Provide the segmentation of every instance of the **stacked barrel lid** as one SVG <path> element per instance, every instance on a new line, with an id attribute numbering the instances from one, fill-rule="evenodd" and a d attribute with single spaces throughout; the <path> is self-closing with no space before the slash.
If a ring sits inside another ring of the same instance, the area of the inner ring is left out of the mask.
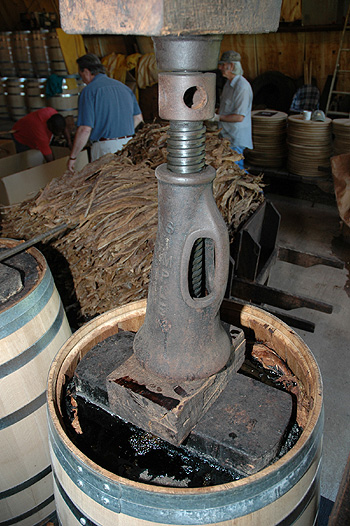
<path id="1" fill-rule="evenodd" d="M 287 134 L 288 148 L 288 161 L 287 163 L 289 172 L 310 179 L 322 179 L 328 176 L 327 171 L 330 167 L 330 157 L 332 154 L 331 119 L 326 117 L 324 121 L 305 120 L 302 115 L 294 115 L 288 117 L 288 130 Z"/>
<path id="2" fill-rule="evenodd" d="M 350 153 L 350 118 L 342 118 L 340 119 L 334 119 L 332 123 L 332 129 L 334 138 L 333 147 L 333 154 L 338 155 L 344 153 Z"/>
<path id="3" fill-rule="evenodd" d="M 287 114 L 276 110 L 265 109 L 263 110 L 256 110 L 252 112 L 252 126 L 253 150 L 246 149 L 244 153 L 247 162 L 256 166 L 276 168 L 283 166 L 287 157 L 286 129 L 287 127 Z"/>

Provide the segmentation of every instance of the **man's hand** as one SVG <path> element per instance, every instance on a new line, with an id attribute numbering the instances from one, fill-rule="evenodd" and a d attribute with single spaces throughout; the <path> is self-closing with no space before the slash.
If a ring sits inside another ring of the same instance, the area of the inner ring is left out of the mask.
<path id="1" fill-rule="evenodd" d="M 67 169 L 72 173 L 76 172 L 75 171 L 75 165 L 76 159 L 69 158 L 68 162 L 67 163 Z"/>
<path id="2" fill-rule="evenodd" d="M 220 121 L 220 115 L 215 113 L 213 117 L 207 120 L 210 122 L 216 122 Z"/>
<path id="3" fill-rule="evenodd" d="M 67 163 L 67 169 L 72 173 L 74 172 L 75 162 L 78 155 L 82 150 L 86 144 L 89 138 L 92 128 L 88 126 L 79 126 L 77 129 L 73 145 L 69 159 Z"/>

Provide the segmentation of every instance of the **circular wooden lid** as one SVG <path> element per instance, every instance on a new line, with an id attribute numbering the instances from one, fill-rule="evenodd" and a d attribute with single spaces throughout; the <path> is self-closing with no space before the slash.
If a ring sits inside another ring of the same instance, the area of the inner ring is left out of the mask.
<path id="1" fill-rule="evenodd" d="M 306 127 L 304 126 L 313 127 L 325 127 L 329 126 L 332 121 L 333 120 L 327 117 L 326 116 L 325 121 L 321 121 L 305 120 L 302 115 L 293 115 L 288 117 L 288 122 L 291 124 L 296 124 L 294 125 L 299 126 Z"/>

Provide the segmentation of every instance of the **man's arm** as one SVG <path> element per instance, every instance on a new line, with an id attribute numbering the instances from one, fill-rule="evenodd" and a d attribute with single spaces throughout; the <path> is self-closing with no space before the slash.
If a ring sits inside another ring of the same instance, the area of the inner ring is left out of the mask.
<path id="1" fill-rule="evenodd" d="M 136 131 L 137 126 L 142 122 L 143 122 L 143 117 L 142 113 L 138 114 L 133 116 L 134 124 L 134 128 Z"/>
<path id="2" fill-rule="evenodd" d="M 54 160 L 53 154 L 52 153 L 48 155 L 45 155 L 43 154 L 44 157 L 46 162 L 50 162 Z"/>
<path id="3" fill-rule="evenodd" d="M 79 126 L 76 133 L 75 137 L 69 160 L 68 159 L 67 168 L 72 172 L 74 172 L 75 161 L 78 155 L 82 150 L 86 144 L 88 140 L 91 133 L 92 128 L 88 126 Z"/>
<path id="4" fill-rule="evenodd" d="M 244 115 L 238 114 L 230 114 L 228 115 L 221 115 L 219 116 L 219 120 L 225 122 L 242 122 L 244 119 Z"/>

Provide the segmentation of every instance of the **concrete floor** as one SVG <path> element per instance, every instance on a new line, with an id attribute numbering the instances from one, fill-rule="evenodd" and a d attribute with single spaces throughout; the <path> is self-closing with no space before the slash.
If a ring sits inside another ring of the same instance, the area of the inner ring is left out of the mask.
<path id="1" fill-rule="evenodd" d="M 314 333 L 295 329 L 312 351 L 320 368 L 324 386 L 325 425 L 324 432 L 323 464 L 321 480 L 321 495 L 327 499 L 335 500 L 343 472 L 350 450 L 350 405 L 350 286 L 350 242 L 346 242 L 340 236 L 340 221 L 336 206 L 314 203 L 310 201 L 279 196 L 272 194 L 266 196 L 273 203 L 281 215 L 281 223 L 277 245 L 324 256 L 336 257 L 342 260 L 346 265 L 343 270 L 321 265 L 305 268 L 279 261 L 272 268 L 268 284 L 273 287 L 319 300 L 333 305 L 332 315 L 304 308 L 294 309 L 289 314 L 308 320 L 316 324 Z"/>

